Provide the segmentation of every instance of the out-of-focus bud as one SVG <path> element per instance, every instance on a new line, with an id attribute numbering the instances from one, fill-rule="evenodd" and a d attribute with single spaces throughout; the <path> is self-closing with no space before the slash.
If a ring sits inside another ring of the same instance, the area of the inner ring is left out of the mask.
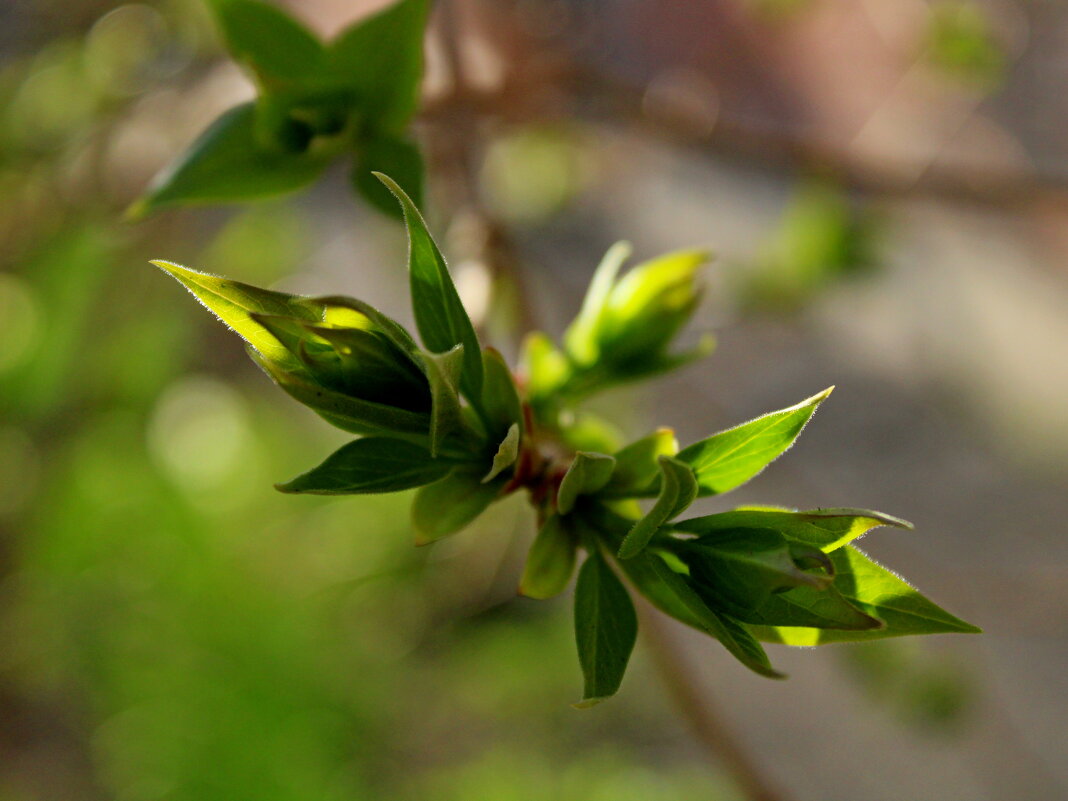
<path id="1" fill-rule="evenodd" d="M 696 352 L 682 355 L 668 355 L 668 348 L 680 330 L 691 318 L 702 296 L 697 277 L 701 268 L 711 257 L 705 250 L 689 250 L 670 253 L 639 265 L 617 280 L 617 273 L 630 252 L 629 244 L 621 243 L 610 249 L 595 274 L 581 312 L 565 335 L 565 346 L 568 356 L 576 364 L 588 370 L 594 366 L 616 379 L 626 379 L 661 371 L 709 352 L 712 343 L 710 339 L 703 342 Z"/>

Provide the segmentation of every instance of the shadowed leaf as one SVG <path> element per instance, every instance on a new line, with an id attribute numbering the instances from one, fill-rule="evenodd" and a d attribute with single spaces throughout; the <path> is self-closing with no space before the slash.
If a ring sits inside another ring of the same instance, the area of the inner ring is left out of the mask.
<path id="1" fill-rule="evenodd" d="M 577 543 L 576 538 L 567 528 L 562 518 L 558 515 L 551 515 L 541 527 L 529 551 L 524 568 L 519 590 L 522 595 L 537 599 L 546 599 L 559 594 L 565 589 L 574 569 Z"/>
<path id="2" fill-rule="evenodd" d="M 671 457 L 662 455 L 657 459 L 661 472 L 661 484 L 658 498 L 652 509 L 636 522 L 624 539 L 618 551 L 619 559 L 629 559 L 641 552 L 656 533 L 659 528 L 688 507 L 697 496 L 697 483 L 693 472 L 689 466 Z"/>
<path id="3" fill-rule="evenodd" d="M 378 493 L 399 491 L 429 484 L 444 477 L 454 465 L 450 463 L 434 460 L 426 449 L 406 441 L 380 437 L 366 437 L 347 444 L 334 453 L 316 468 L 276 487 L 281 492 L 330 495 Z"/>
<path id="4" fill-rule="evenodd" d="M 600 553 L 595 551 L 587 559 L 580 570 L 575 591 L 574 617 L 577 648 L 584 678 L 583 699 L 574 706 L 582 708 L 591 706 L 615 694 L 621 684 L 637 635 L 637 618 L 628 593 Z"/>
<path id="5" fill-rule="evenodd" d="M 297 190 L 314 182 L 325 168 L 328 158 L 314 153 L 292 153 L 267 151 L 256 136 L 255 107 L 252 102 L 233 107 L 223 114 L 176 160 L 157 175 L 143 197 L 130 207 L 129 216 L 137 218 L 164 206 L 239 202 L 280 195 Z"/>

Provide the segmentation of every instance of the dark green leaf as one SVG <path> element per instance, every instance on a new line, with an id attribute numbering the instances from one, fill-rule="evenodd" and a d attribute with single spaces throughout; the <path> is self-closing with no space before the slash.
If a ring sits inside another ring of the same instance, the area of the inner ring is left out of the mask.
<path id="1" fill-rule="evenodd" d="M 417 545 L 424 545 L 458 532 L 480 515 L 499 495 L 504 483 L 499 479 L 486 484 L 481 482 L 482 475 L 467 469 L 458 468 L 441 480 L 420 489 L 415 496 L 412 507 L 412 516 Z"/>
<path id="2" fill-rule="evenodd" d="M 565 589 L 573 571 L 576 557 L 577 538 L 567 528 L 562 518 L 558 515 L 551 515 L 541 527 L 529 551 L 520 584 L 519 592 L 528 597 L 538 599 L 546 599 L 559 594 Z"/>
<path id="3" fill-rule="evenodd" d="M 629 559 L 641 552 L 660 528 L 662 526 L 689 506 L 697 496 L 697 483 L 693 472 L 689 466 L 669 456 L 660 455 L 657 459 L 661 472 L 661 481 L 659 493 L 656 503 L 641 519 L 636 522 L 622 542 L 618 554 L 620 559 Z"/>
<path id="4" fill-rule="evenodd" d="M 767 414 L 752 421 L 716 434 L 682 450 L 676 458 L 693 466 L 702 496 L 724 493 L 747 482 L 791 446 L 818 406 L 833 391 L 832 387 L 790 408 Z"/>
<path id="5" fill-rule="evenodd" d="M 770 678 L 785 678 L 782 674 L 773 669 L 764 650 L 744 625 L 726 614 L 713 611 L 691 587 L 684 577 L 673 570 L 656 555 L 645 553 L 630 561 L 645 560 L 649 571 L 658 578 L 664 589 L 676 598 L 688 612 L 688 616 L 702 629 L 720 641 L 732 655 L 753 671 Z"/>
<path id="6" fill-rule="evenodd" d="M 512 424 L 505 437 L 501 442 L 495 455 L 490 470 L 482 480 L 484 484 L 491 481 L 516 462 L 519 454 L 520 436 L 520 430 L 518 424 Z"/>
<path id="7" fill-rule="evenodd" d="M 911 523 L 879 512 L 846 508 L 829 508 L 803 511 L 763 508 L 742 508 L 732 511 L 679 521 L 672 526 L 675 530 L 698 534 L 740 528 L 764 528 L 777 530 L 792 541 L 808 545 L 830 552 L 861 536 L 871 529 L 881 526 L 891 526 L 906 529 L 914 528 Z"/>
<path id="8" fill-rule="evenodd" d="M 328 68 L 331 83 L 353 92 L 370 126 L 376 131 L 399 133 L 417 109 L 419 98 L 418 88 L 423 69 L 423 39 L 428 7 L 428 0 L 401 0 L 384 10 L 359 21 L 342 32 L 328 47 Z"/>
<path id="9" fill-rule="evenodd" d="M 616 463 L 614 472 L 605 488 L 605 494 L 618 497 L 643 496 L 650 493 L 650 489 L 654 488 L 660 473 L 659 456 L 674 456 L 678 451 L 678 445 L 673 430 L 669 428 L 660 428 L 655 432 L 630 444 L 615 454 Z"/>
<path id="10" fill-rule="evenodd" d="M 373 330 L 320 326 L 305 323 L 303 327 L 308 333 L 331 346 L 330 354 L 336 356 L 337 366 L 327 365 L 327 370 L 333 367 L 334 373 L 328 376 L 331 380 L 323 383 L 346 394 L 417 412 L 432 411 L 431 386 L 426 374 L 388 338 Z M 301 352 L 306 364 L 314 360 L 314 355 L 309 356 L 306 344 Z"/>
<path id="11" fill-rule="evenodd" d="M 325 51 L 321 43 L 307 28 L 274 5 L 256 0 L 211 0 L 225 45 L 235 60 L 247 66 L 263 88 L 272 89 L 283 88 L 306 81 L 317 76 L 323 68 Z"/>
<path id="12" fill-rule="evenodd" d="M 501 354 L 491 347 L 483 350 L 484 381 L 482 399 L 482 405 L 493 436 L 504 436 L 513 424 L 518 425 L 521 433 L 524 427 L 522 407 L 515 381 Z"/>
<path id="13" fill-rule="evenodd" d="M 853 605 L 832 585 L 820 589 L 803 586 L 768 596 L 762 605 L 754 609 L 738 610 L 737 617 L 747 623 L 769 626 L 812 627 L 822 629 L 837 629 L 861 631 L 869 631 L 883 628 L 883 622 L 866 614 Z"/>
<path id="14" fill-rule="evenodd" d="M 589 707 L 615 694 L 621 684 L 637 635 L 637 620 L 633 605 L 626 590 L 598 551 L 590 554 L 580 570 L 576 586 L 574 612 L 576 639 L 579 657 L 585 681 L 583 700 L 574 706 Z"/>
<path id="15" fill-rule="evenodd" d="M 390 191 L 372 173 L 379 172 L 394 177 L 398 184 L 405 187 L 417 207 L 422 207 L 424 166 L 421 154 L 417 146 L 409 140 L 391 136 L 381 135 L 362 142 L 357 146 L 356 159 L 352 175 L 353 184 L 362 197 L 380 211 L 399 219 L 403 219 L 403 212 Z"/>
<path id="16" fill-rule="evenodd" d="M 170 262 L 158 260 L 151 262 L 170 274 L 186 287 L 201 303 L 244 339 L 264 357 L 281 366 L 299 368 L 299 362 L 288 349 L 260 323 L 253 319 L 253 314 L 273 315 L 317 322 L 322 319 L 323 305 L 314 299 L 267 290 L 232 280 L 192 270 Z"/>
<path id="17" fill-rule="evenodd" d="M 804 627 L 759 627 L 754 629 L 762 639 L 794 645 L 814 645 L 837 641 L 862 640 L 908 635 L 942 633 L 977 633 L 981 630 L 959 619 L 937 606 L 900 578 L 876 563 L 854 546 L 846 545 L 829 554 L 835 570 L 834 587 L 845 599 L 865 613 L 884 622 L 885 628 L 867 631 L 824 630 Z"/>
<path id="18" fill-rule="evenodd" d="M 464 359 L 464 349 L 461 345 L 443 353 L 425 353 L 421 355 L 430 385 L 432 403 L 430 433 L 431 453 L 435 455 L 451 434 L 462 429 L 464 422 L 458 391 L 458 385 Z"/>
<path id="19" fill-rule="evenodd" d="M 565 515 L 571 511 L 580 495 L 595 493 L 605 485 L 611 476 L 616 461 L 611 457 L 604 454 L 579 451 L 575 456 L 560 484 L 557 495 L 557 509 L 560 514 Z"/>
<path id="20" fill-rule="evenodd" d="M 233 108 L 223 114 L 197 139 L 183 155 L 157 175 L 144 196 L 131 207 L 128 214 L 136 219 L 163 206 L 236 202 L 274 196 L 297 190 L 315 181 L 326 166 L 328 159 L 321 154 L 275 152 L 265 149 L 257 139 L 254 104 L 248 103 Z"/>
<path id="21" fill-rule="evenodd" d="M 433 459 L 427 450 L 410 442 L 382 437 L 366 437 L 347 444 L 330 456 L 320 465 L 288 482 L 276 486 L 281 492 L 332 495 L 393 492 L 426 485 L 443 478 L 454 465 Z"/>
<path id="22" fill-rule="evenodd" d="M 300 375 L 289 372 L 251 350 L 250 355 L 288 394 L 317 413 L 332 424 L 348 432 L 367 435 L 380 434 L 406 439 L 424 445 L 429 445 L 430 416 L 348 396 L 314 383 Z"/>
<path id="23" fill-rule="evenodd" d="M 409 268 L 412 300 L 417 327 L 426 347 L 433 352 L 445 352 L 461 344 L 464 348 L 464 363 L 461 385 L 471 403 L 480 403 L 483 375 L 481 350 L 473 327 L 454 286 L 445 261 L 429 232 L 421 214 L 404 191 L 388 176 L 378 175 L 379 179 L 394 193 L 403 208 L 409 237 Z"/>
<path id="24" fill-rule="evenodd" d="M 678 553 L 688 566 L 694 584 L 702 586 L 701 594 L 718 608 L 740 617 L 742 611 L 759 608 L 773 593 L 805 585 L 819 589 L 827 587 L 831 580 L 828 575 L 805 572 L 796 565 L 790 545 L 783 535 L 771 529 L 741 528 L 721 531 L 678 544 Z"/>

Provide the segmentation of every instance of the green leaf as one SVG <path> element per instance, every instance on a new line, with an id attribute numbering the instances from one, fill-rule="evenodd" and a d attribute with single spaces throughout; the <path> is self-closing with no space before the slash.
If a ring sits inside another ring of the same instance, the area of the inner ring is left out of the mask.
<path id="1" fill-rule="evenodd" d="M 269 151 L 261 145 L 256 134 L 256 112 L 253 102 L 234 107 L 221 115 L 190 147 L 184 154 L 157 175 L 144 195 L 127 211 L 130 218 L 137 218 L 164 206 L 237 202 L 275 196 L 297 190 L 315 181 L 325 168 L 329 158 L 315 152 L 291 153 Z"/>
<path id="2" fill-rule="evenodd" d="M 393 196 L 372 173 L 377 172 L 395 177 L 398 184 L 406 187 L 416 207 L 422 207 L 424 172 L 424 164 L 418 147 L 409 140 L 398 137 L 380 135 L 357 144 L 356 159 L 352 174 L 352 181 L 355 188 L 368 203 L 384 213 L 398 219 L 403 219 L 403 212 Z"/>
<path id="3" fill-rule="evenodd" d="M 285 493 L 335 495 L 393 492 L 426 485 L 443 478 L 453 466 L 451 463 L 434 460 L 426 449 L 406 441 L 381 437 L 366 437 L 347 444 L 330 456 L 320 466 L 285 483 L 275 485 L 277 489 Z"/>
<path id="4" fill-rule="evenodd" d="M 661 428 L 653 433 L 630 444 L 615 454 L 616 463 L 614 471 L 609 482 L 606 486 L 604 494 L 616 497 L 646 496 L 655 485 L 660 474 L 659 457 L 664 456 L 674 457 L 678 451 L 678 444 L 672 428 Z"/>
<path id="5" fill-rule="evenodd" d="M 643 550 L 659 529 L 663 525 L 688 507 L 696 499 L 698 488 L 694 474 L 689 466 L 669 456 L 662 455 L 656 458 L 661 471 L 661 484 L 657 500 L 652 508 L 641 519 L 636 522 L 624 539 L 619 549 L 618 555 L 620 559 L 632 558 Z"/>
<path id="6" fill-rule="evenodd" d="M 885 628 L 867 631 L 826 630 L 802 627 L 754 627 L 761 639 L 793 645 L 815 645 L 830 642 L 873 639 L 897 636 L 942 633 L 980 633 L 980 629 L 961 620 L 937 606 L 900 578 L 876 563 L 854 546 L 847 545 L 829 554 L 835 570 L 833 587 L 849 602 L 865 613 L 884 622 Z"/>
<path id="7" fill-rule="evenodd" d="M 471 403 L 480 403 L 483 375 L 481 350 L 474 329 L 452 281 L 446 263 L 428 230 L 421 214 L 404 191 L 388 176 L 376 174 L 397 198 L 403 209 L 409 237 L 409 265 L 411 292 L 416 322 L 421 338 L 428 349 L 435 352 L 444 352 L 462 344 L 464 349 L 464 363 L 461 385 Z"/>
<path id="8" fill-rule="evenodd" d="M 618 281 L 606 299 L 595 333 L 600 360 L 631 369 L 633 364 L 655 359 L 663 353 L 682 327 L 688 322 L 699 302 L 701 294 L 696 274 L 712 256 L 707 250 L 685 250 L 666 254 L 636 266 Z"/>
<path id="9" fill-rule="evenodd" d="M 772 593 L 806 585 L 818 589 L 826 588 L 831 582 L 830 576 L 806 572 L 797 566 L 789 544 L 783 535 L 771 529 L 740 528 L 721 531 L 677 544 L 677 552 L 689 567 L 692 583 L 703 586 L 702 597 L 714 600 L 715 606 L 737 616 L 741 611 L 760 607 Z"/>
<path id="10" fill-rule="evenodd" d="M 772 668 L 764 650 L 744 625 L 726 614 L 713 611 L 691 587 L 683 576 L 673 570 L 657 556 L 647 553 L 638 555 L 640 560 L 646 560 L 648 571 L 657 577 L 667 591 L 677 599 L 700 628 L 720 641 L 728 651 L 746 666 L 755 672 L 766 677 L 780 679 L 786 677 Z"/>
<path id="11" fill-rule="evenodd" d="M 632 253 L 632 247 L 629 242 L 621 241 L 610 247 L 595 271 L 583 302 L 580 312 L 564 334 L 564 343 L 569 356 L 580 365 L 592 365 L 597 359 L 600 353 L 597 334 L 599 325 L 605 309 L 605 305 L 614 285 L 619 270 Z"/>
<path id="12" fill-rule="evenodd" d="M 504 483 L 501 478 L 486 484 L 481 482 L 481 475 L 465 468 L 458 468 L 444 478 L 417 491 L 412 507 L 412 517 L 417 545 L 425 545 L 458 532 L 480 515 L 499 495 Z"/>
<path id="13" fill-rule="evenodd" d="M 167 261 L 157 260 L 150 262 L 173 276 L 206 307 L 264 357 L 281 366 L 300 369 L 299 360 L 273 335 L 260 323 L 253 318 L 254 314 L 289 317 L 318 323 L 322 317 L 322 305 L 314 299 L 267 290 L 221 277 L 195 271 Z"/>
<path id="14" fill-rule="evenodd" d="M 559 486 L 557 496 L 557 509 L 562 516 L 571 512 L 580 495 L 595 493 L 605 485 L 611 476 L 615 461 L 612 457 L 604 454 L 579 451 L 575 456 Z"/>
<path id="15" fill-rule="evenodd" d="M 704 496 L 724 493 L 746 483 L 791 446 L 820 403 L 828 397 L 834 388 L 830 388 L 792 407 L 767 414 L 752 421 L 719 433 L 683 449 L 678 455 L 678 459 L 691 465 L 697 477 L 700 495 Z"/>
<path id="16" fill-rule="evenodd" d="M 430 431 L 431 454 L 436 455 L 448 436 L 463 428 L 464 419 L 458 393 L 458 385 L 464 359 L 464 347 L 460 345 L 444 353 L 422 353 L 421 355 L 429 381 L 432 400 Z"/>
<path id="17" fill-rule="evenodd" d="M 572 450 L 610 454 L 620 449 L 623 440 L 621 432 L 616 426 L 597 415 L 585 410 L 573 411 L 569 409 L 567 412 L 566 423 L 560 432 L 564 444 Z"/>
<path id="18" fill-rule="evenodd" d="M 352 327 L 369 327 L 359 319 L 366 318 L 373 329 L 385 336 L 403 353 L 407 353 L 413 364 L 421 368 L 421 362 L 418 357 L 420 348 L 405 328 L 398 323 L 369 304 L 359 300 L 343 296 L 326 296 L 311 299 L 323 307 L 323 321 L 329 325 Z"/>
<path id="19" fill-rule="evenodd" d="M 323 68 L 325 51 L 318 38 L 303 25 L 274 5 L 256 0 L 211 0 L 225 45 L 235 60 L 247 66 L 263 88 L 276 89 L 302 83 L 317 76 Z"/>
<path id="20" fill-rule="evenodd" d="M 505 436 L 513 424 L 517 425 L 522 433 L 524 425 L 522 406 L 514 378 L 500 353 L 492 348 L 485 348 L 483 352 L 483 369 L 484 380 L 482 396 L 482 405 L 493 436 Z"/>
<path id="21" fill-rule="evenodd" d="M 574 705 L 581 708 L 589 707 L 615 694 L 621 684 L 637 635 L 637 618 L 629 594 L 599 552 L 595 551 L 589 555 L 579 572 L 575 594 L 574 617 L 577 648 L 585 682 L 582 701 Z"/>
<path id="22" fill-rule="evenodd" d="M 882 621 L 864 613 L 846 599 L 833 585 L 820 589 L 802 586 L 794 588 L 782 593 L 772 594 L 757 609 L 739 610 L 736 616 L 746 623 L 770 626 L 811 627 L 821 629 L 837 629 L 869 632 L 884 627 Z"/>
<path id="23" fill-rule="evenodd" d="M 548 599 L 564 591 L 573 571 L 576 559 L 577 539 L 559 515 L 551 515 L 541 527 L 529 551 L 518 591 L 523 595 L 535 599 Z"/>
<path id="24" fill-rule="evenodd" d="M 310 408 L 333 425 L 351 433 L 367 435 L 388 435 L 425 445 L 429 445 L 430 416 L 370 401 L 366 401 L 336 392 L 313 382 L 300 375 L 290 372 L 250 350 L 250 355 L 278 385 L 292 397 Z"/>
<path id="25" fill-rule="evenodd" d="M 905 529 L 913 529 L 912 523 L 882 513 L 868 510 L 845 508 L 828 508 L 805 511 L 742 508 L 732 511 L 675 522 L 672 529 L 689 533 L 702 534 L 738 528 L 757 528 L 774 529 L 792 541 L 818 548 L 825 552 L 830 552 L 880 526 L 890 526 Z"/>
<path id="26" fill-rule="evenodd" d="M 516 462 L 519 454 L 520 432 L 518 424 L 512 424 L 499 446 L 492 463 L 491 469 L 482 480 L 483 484 L 491 481 Z"/>
<path id="27" fill-rule="evenodd" d="M 428 8 L 428 0 L 402 0 L 382 11 L 363 19 L 341 32 L 328 48 L 328 70 L 331 83 L 353 92 L 368 124 L 376 131 L 399 133 L 417 109 L 419 100 L 419 84 L 423 70 L 423 40 Z"/>
<path id="28" fill-rule="evenodd" d="M 303 329 L 331 346 L 331 354 L 336 356 L 338 362 L 332 377 L 327 373 L 332 382 L 320 382 L 346 394 L 418 412 L 432 411 L 431 385 L 425 373 L 388 338 L 372 330 L 321 326 L 304 323 Z M 300 353 L 307 365 L 312 361 L 305 344 Z M 256 319 L 268 326 L 267 319 L 257 315 Z"/>
<path id="29" fill-rule="evenodd" d="M 532 403 L 537 403 L 554 396 L 567 381 L 571 374 L 571 368 L 567 358 L 555 345 L 548 336 L 540 332 L 531 332 L 524 341 L 521 363 L 526 382 L 526 391 Z"/>

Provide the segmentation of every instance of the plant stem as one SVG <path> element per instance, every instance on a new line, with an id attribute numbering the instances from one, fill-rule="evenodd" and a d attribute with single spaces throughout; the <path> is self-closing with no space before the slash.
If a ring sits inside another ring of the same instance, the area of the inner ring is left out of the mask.
<path id="1" fill-rule="evenodd" d="M 480 196 L 477 178 L 476 153 L 480 130 L 478 119 L 480 111 L 466 75 L 456 0 L 442 0 L 436 4 L 442 43 L 452 82 L 452 91 L 441 102 L 442 120 L 436 120 L 435 131 L 443 164 L 453 176 L 453 201 L 458 202 L 479 221 L 486 233 L 481 259 L 495 279 L 508 278 L 516 289 L 517 299 L 516 319 L 520 332 L 536 329 L 537 316 L 524 283 L 517 250 L 506 227 L 487 210 Z M 661 674 L 672 699 L 712 758 L 720 761 L 750 801 L 785 801 L 786 797 L 772 789 L 758 767 L 723 723 L 663 625 L 663 617 L 640 600 L 641 628 L 648 640 L 653 661 Z"/>
<path id="2" fill-rule="evenodd" d="M 637 605 L 640 619 L 640 630 L 646 639 L 651 660 L 660 674 L 668 693 L 709 756 L 720 763 L 749 801 L 786 801 L 787 796 L 771 785 L 756 762 L 752 759 L 731 730 L 725 724 L 722 716 L 712 703 L 706 690 L 701 689 L 696 676 L 688 664 L 684 655 L 665 626 L 665 617 L 639 597 Z"/>

